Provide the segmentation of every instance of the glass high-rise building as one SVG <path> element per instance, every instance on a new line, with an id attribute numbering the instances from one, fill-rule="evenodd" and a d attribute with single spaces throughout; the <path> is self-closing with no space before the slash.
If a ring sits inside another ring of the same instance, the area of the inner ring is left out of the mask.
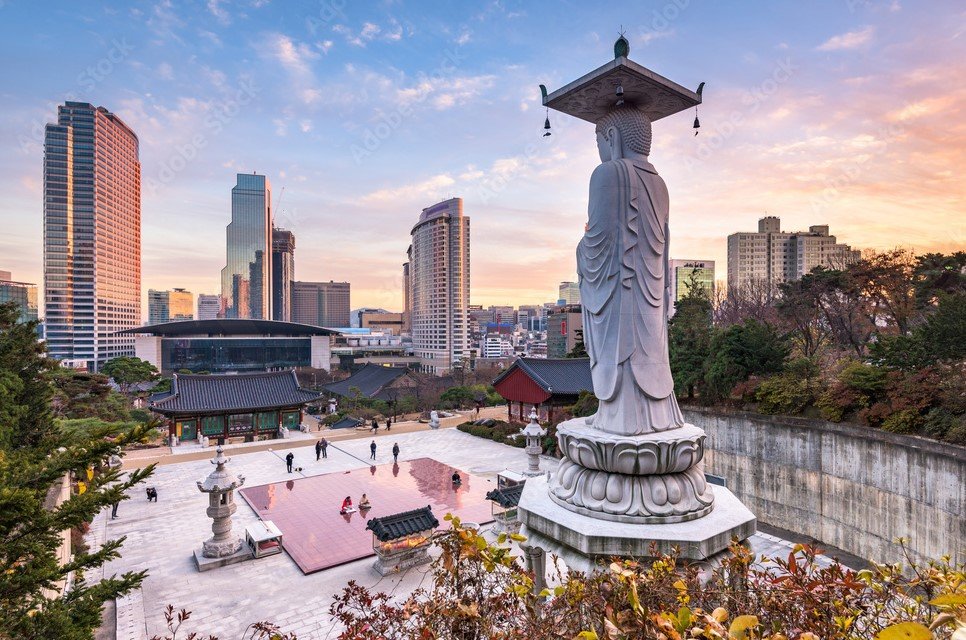
<path id="1" fill-rule="evenodd" d="M 180 288 L 172 290 L 160 290 L 148 289 L 148 324 L 153 325 L 194 319 L 194 297 L 192 293 Z"/>
<path id="2" fill-rule="evenodd" d="M 579 285 L 577 282 L 561 282 L 558 289 L 559 293 L 558 300 L 561 304 L 570 305 L 581 304 Z"/>
<path id="3" fill-rule="evenodd" d="M 291 321 L 292 291 L 292 282 L 295 278 L 294 265 L 295 237 L 291 231 L 275 228 L 272 233 L 272 299 L 273 319 L 279 321 Z"/>
<path id="4" fill-rule="evenodd" d="M 409 268 L 409 290 L 412 334 L 414 355 L 420 359 L 420 366 L 425 372 L 442 374 L 468 364 L 471 358 L 468 309 L 470 293 L 470 219 L 464 215 L 462 198 L 453 198 L 424 209 L 412 231 Z"/>
<path id="5" fill-rule="evenodd" d="M 138 138 L 131 128 L 107 109 L 80 102 L 67 102 L 58 108 L 58 122 L 46 125 L 44 153 L 44 280 L 47 347 L 51 355 L 69 365 L 97 370 L 101 364 L 117 356 L 134 356 L 133 337 L 117 333 L 141 325 L 141 173 Z"/>
<path id="6" fill-rule="evenodd" d="M 269 180 L 265 176 L 254 174 L 237 174 L 237 185 L 231 190 L 232 220 L 227 227 L 227 260 L 222 272 L 222 294 L 224 305 L 224 318 L 271 319 L 271 277 L 272 269 L 271 250 L 272 238 L 271 193 Z"/>
<path id="7" fill-rule="evenodd" d="M 669 259 L 668 264 L 668 269 L 670 276 L 670 295 L 671 303 L 668 310 L 669 317 L 673 316 L 676 310 L 676 305 L 688 292 L 688 288 L 692 280 L 698 285 L 707 297 L 709 301 L 713 301 L 715 290 L 715 262 L 711 260 L 689 259 Z"/>
<path id="8" fill-rule="evenodd" d="M 0 271 L 0 304 L 15 302 L 20 311 L 19 322 L 28 322 L 38 320 L 38 305 L 37 286 L 33 284 L 14 281 L 9 271 Z"/>

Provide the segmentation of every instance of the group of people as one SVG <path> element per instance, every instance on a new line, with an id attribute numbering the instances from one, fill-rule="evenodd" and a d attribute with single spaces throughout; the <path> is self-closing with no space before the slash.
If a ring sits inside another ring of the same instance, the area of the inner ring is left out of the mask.
<path id="1" fill-rule="evenodd" d="M 373 433 L 376 433 L 379 427 L 378 421 L 374 417 L 371 422 L 371 428 Z M 387 431 L 391 430 L 392 419 L 391 417 L 387 417 L 385 425 Z"/>
<path id="2" fill-rule="evenodd" d="M 353 512 L 356 510 L 353 506 L 351 496 L 346 496 L 340 508 L 340 514 L 345 515 Z M 366 511 L 371 509 L 371 504 L 366 494 L 363 493 L 359 503 L 358 509 L 361 511 Z"/>
<path id="3" fill-rule="evenodd" d="M 315 443 L 316 460 L 318 461 L 327 457 L 328 440 L 322 438 Z M 294 454 L 290 451 L 285 457 L 287 472 L 293 473 Z M 392 449 L 393 461 L 397 464 L 400 451 L 398 443 L 394 443 Z M 370 459 L 375 460 L 376 458 L 377 445 L 374 439 L 370 445 Z"/>
<path id="4" fill-rule="evenodd" d="M 372 440 L 370 447 L 370 459 L 375 461 L 376 457 L 377 445 L 375 440 Z M 393 459 L 394 463 L 398 463 L 398 457 L 400 450 L 398 443 L 394 443 L 392 450 Z"/>

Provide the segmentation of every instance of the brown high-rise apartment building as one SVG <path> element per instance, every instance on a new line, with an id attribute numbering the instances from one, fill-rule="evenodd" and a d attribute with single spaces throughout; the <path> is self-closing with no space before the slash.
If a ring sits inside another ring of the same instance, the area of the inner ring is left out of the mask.
<path id="1" fill-rule="evenodd" d="M 329 328 L 345 328 L 350 326 L 350 282 L 307 282 L 293 281 L 292 286 L 292 308 L 291 321 L 293 322 Z"/>
<path id="2" fill-rule="evenodd" d="M 134 356 L 134 337 L 117 333 L 141 325 L 141 173 L 138 138 L 131 128 L 107 109 L 80 102 L 67 102 L 58 108 L 58 122 L 46 125 L 44 151 L 44 291 L 47 346 L 51 355 L 69 365 L 96 370 L 105 362 L 117 356 Z"/>

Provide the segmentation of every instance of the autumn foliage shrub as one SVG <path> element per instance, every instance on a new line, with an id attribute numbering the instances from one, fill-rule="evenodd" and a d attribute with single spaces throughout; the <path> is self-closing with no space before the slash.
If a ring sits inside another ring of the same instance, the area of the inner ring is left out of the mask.
<path id="1" fill-rule="evenodd" d="M 330 610 L 343 627 L 340 637 L 346 640 L 499 639 L 511 640 L 598 639 L 838 640 L 961 639 L 966 635 L 966 577 L 963 566 L 950 566 L 948 558 L 924 566 L 913 564 L 872 565 L 868 570 L 854 571 L 839 564 L 822 562 L 818 550 L 798 544 L 784 557 L 757 557 L 736 542 L 717 567 L 705 574 L 674 556 L 655 555 L 652 561 L 615 560 L 591 573 L 573 571 L 552 575 L 553 586 L 535 594 L 534 578 L 513 554 L 506 534 L 491 543 L 453 518 L 453 529 L 436 533 L 434 541 L 440 551 L 421 587 L 407 597 L 374 592 L 352 581 L 337 597 Z"/>

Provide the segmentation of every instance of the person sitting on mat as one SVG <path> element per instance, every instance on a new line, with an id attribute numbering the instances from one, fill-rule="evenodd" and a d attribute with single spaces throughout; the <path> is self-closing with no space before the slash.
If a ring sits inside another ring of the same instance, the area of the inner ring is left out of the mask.
<path id="1" fill-rule="evenodd" d="M 352 509 L 352 502 L 350 496 L 346 496 L 342 504 L 340 511 L 341 514 L 345 514 Z"/>
<path id="2" fill-rule="evenodd" d="M 457 485 L 461 484 L 461 478 L 458 472 L 454 472 L 452 476 L 452 484 Z"/>
<path id="3" fill-rule="evenodd" d="M 359 510 L 366 510 L 371 508 L 371 504 L 366 494 L 363 493 L 359 503 Z"/>

